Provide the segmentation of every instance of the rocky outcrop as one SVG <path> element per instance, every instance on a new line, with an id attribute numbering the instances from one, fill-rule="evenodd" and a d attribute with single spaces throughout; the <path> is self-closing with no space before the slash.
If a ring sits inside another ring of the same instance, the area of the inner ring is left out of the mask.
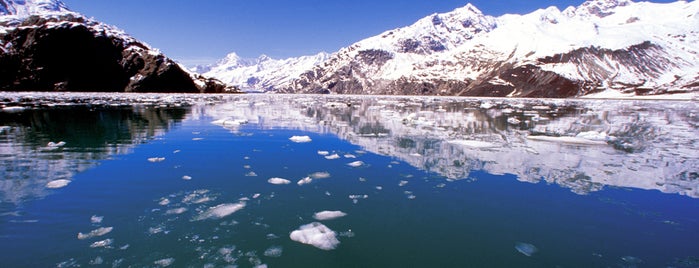
<path id="1" fill-rule="evenodd" d="M 5 29 L 6 33 L 0 35 L 0 90 L 7 91 L 91 91 L 124 92 L 161 92 L 218 93 L 235 90 L 214 79 L 207 79 L 199 75 L 191 74 L 178 64 L 157 51 L 111 27 L 89 19 L 74 13 L 63 13 L 59 15 L 46 16 L 34 15 L 18 20 L 5 20 L 1 26 Z"/>

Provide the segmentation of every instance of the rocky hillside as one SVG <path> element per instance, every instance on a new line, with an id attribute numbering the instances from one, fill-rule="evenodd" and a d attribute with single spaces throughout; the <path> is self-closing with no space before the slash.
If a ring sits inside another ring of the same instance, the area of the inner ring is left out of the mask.
<path id="1" fill-rule="evenodd" d="M 699 95 L 699 3 L 681 1 L 663 4 L 625 0 L 590 0 L 577 7 L 570 7 L 562 11 L 554 6 L 523 15 L 511 14 L 495 17 L 486 15 L 471 4 L 447 13 L 430 15 L 407 27 L 391 30 L 348 46 L 333 54 L 324 62 L 306 70 L 299 76 L 262 88 L 269 91 L 292 93 L 385 94 L 520 97 L 630 97 L 644 95 L 686 93 L 690 96 Z M 264 81 L 264 73 L 255 73 L 248 75 Z"/>
<path id="2" fill-rule="evenodd" d="M 128 35 L 116 28 L 85 17 L 80 14 L 69 11 L 62 2 L 54 0 L 36 0 L 24 1 L 0 0 L 0 90 L 7 91 L 98 91 L 121 92 L 169 92 L 212 93 L 235 91 L 232 87 L 226 85 L 215 79 L 209 79 L 197 74 L 191 73 L 158 51 Z"/>

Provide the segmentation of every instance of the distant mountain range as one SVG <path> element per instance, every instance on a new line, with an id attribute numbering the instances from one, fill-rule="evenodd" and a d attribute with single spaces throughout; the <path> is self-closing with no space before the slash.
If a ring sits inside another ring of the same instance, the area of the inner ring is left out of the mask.
<path id="1" fill-rule="evenodd" d="M 155 49 L 112 26 L 104 24 L 69 10 L 63 2 L 56 0 L 0 0 L 0 90 L 11 91 L 92 91 L 129 92 L 230 92 L 236 90 L 219 81 L 190 72 Z"/>
<path id="2" fill-rule="evenodd" d="M 593 0 L 561 11 L 554 6 L 523 15 L 509 14 L 498 17 L 488 16 L 470 4 L 447 13 L 430 15 L 409 26 L 392 30 L 358 42 L 329 55 L 323 53 L 314 56 L 275 60 L 267 58 L 245 61 L 233 54 L 213 65 L 200 70 L 206 76 L 211 76 L 247 90 L 284 93 L 379 94 L 517 97 L 628 97 L 648 95 L 688 93 L 689 97 L 699 95 L 699 2 L 681 1 L 664 4 L 624 0 Z"/>

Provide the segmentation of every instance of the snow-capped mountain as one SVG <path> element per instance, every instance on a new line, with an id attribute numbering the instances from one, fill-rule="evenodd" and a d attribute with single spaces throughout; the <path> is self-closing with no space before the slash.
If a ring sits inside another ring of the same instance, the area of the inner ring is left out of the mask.
<path id="1" fill-rule="evenodd" d="M 149 92 L 222 92 L 233 89 L 214 79 L 205 78 L 197 74 L 190 73 L 184 68 L 155 49 L 132 37 L 116 27 L 108 25 L 69 10 L 63 2 L 56 0 L 0 0 L 0 90 L 11 91 L 114 91 Z"/>
<path id="2" fill-rule="evenodd" d="M 238 87 L 245 91 L 274 91 L 278 85 L 289 85 L 293 79 L 298 77 L 304 72 L 325 61 L 330 56 L 326 53 L 322 52 L 315 55 L 284 59 L 273 59 L 265 55 L 262 55 L 256 59 L 245 59 L 240 57 L 235 53 L 231 53 L 214 65 L 198 70 L 203 72 L 205 76 L 214 77 L 222 81 Z"/>
<path id="3" fill-rule="evenodd" d="M 534 97 L 572 97 L 588 95 L 611 97 L 670 93 L 699 92 L 699 3 L 683 1 L 663 4 L 625 0 L 592 0 L 575 7 L 569 7 L 562 11 L 555 7 L 541 9 L 525 15 L 511 14 L 495 17 L 486 15 L 471 4 L 447 13 L 430 15 L 407 27 L 395 29 L 361 41 L 342 49 L 320 64 L 300 72 L 301 76 L 290 79 L 276 79 L 279 83 L 265 85 L 264 89 L 292 93 L 338 93 Z M 247 75 L 262 80 L 266 79 L 262 72 Z M 208 73 L 220 78 L 219 73 Z"/>

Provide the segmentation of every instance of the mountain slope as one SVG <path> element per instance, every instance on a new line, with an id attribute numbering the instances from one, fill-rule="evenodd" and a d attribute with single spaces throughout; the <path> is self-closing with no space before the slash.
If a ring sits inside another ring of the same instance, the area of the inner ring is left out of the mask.
<path id="1" fill-rule="evenodd" d="M 391 94 L 427 95 L 538 97 L 575 97 L 599 94 L 618 97 L 625 96 L 690 92 L 699 93 L 699 3 L 682 1 L 665 4 L 624 0 L 594 0 L 563 10 L 551 7 L 523 15 L 511 14 L 495 17 L 486 15 L 470 4 L 447 13 L 430 15 L 407 27 L 387 31 L 382 34 L 358 42 L 335 53 L 327 60 L 291 79 L 278 79 L 279 83 L 265 86 L 265 90 L 290 93 Z M 264 75 L 257 73 L 251 75 L 264 80 Z"/>
<path id="2" fill-rule="evenodd" d="M 61 1 L 53 0 L 31 0 L 27 1 L 7 0 L 0 0 L 0 70 L 0 90 L 13 91 L 96 91 L 159 92 L 223 92 L 231 88 L 213 79 L 209 79 L 190 73 L 160 52 L 137 40 L 116 28 L 85 17 L 77 13 L 69 11 Z"/>

